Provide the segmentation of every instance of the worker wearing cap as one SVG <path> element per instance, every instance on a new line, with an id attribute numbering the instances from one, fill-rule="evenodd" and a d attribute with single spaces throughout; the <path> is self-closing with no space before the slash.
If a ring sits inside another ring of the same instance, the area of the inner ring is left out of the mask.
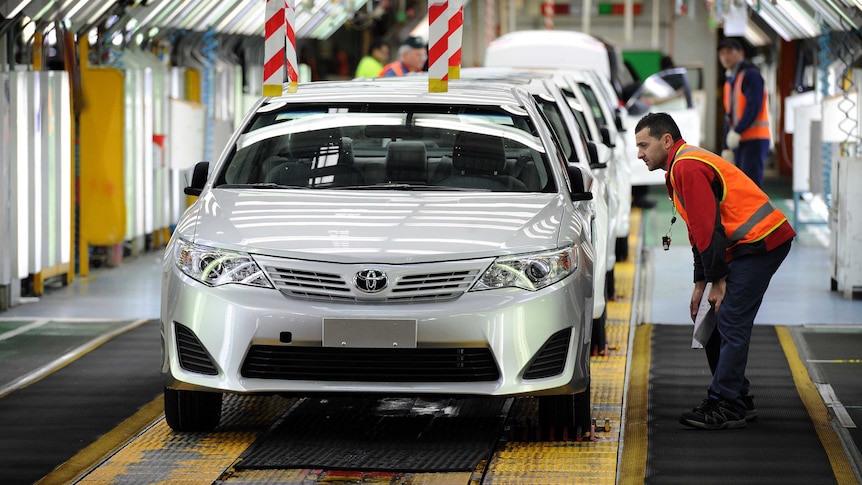
<path id="1" fill-rule="evenodd" d="M 747 61 L 742 43 L 736 39 L 726 38 L 718 42 L 718 59 L 726 71 L 726 80 L 724 84 L 723 95 L 725 114 L 725 135 L 722 155 L 727 159 L 731 160 L 759 186 L 762 186 L 764 168 L 769 149 L 771 137 L 769 124 L 768 101 L 763 78 L 757 68 Z"/>
<path id="2" fill-rule="evenodd" d="M 427 52 L 425 44 L 420 37 L 408 37 L 399 48 L 397 60 L 386 65 L 380 72 L 379 76 L 384 77 L 399 76 L 403 76 L 408 73 L 422 71 L 427 57 Z"/>

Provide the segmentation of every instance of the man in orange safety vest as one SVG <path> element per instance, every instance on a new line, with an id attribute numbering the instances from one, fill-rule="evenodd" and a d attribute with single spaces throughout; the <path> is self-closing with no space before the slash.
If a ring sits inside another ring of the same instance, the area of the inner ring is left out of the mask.
<path id="1" fill-rule="evenodd" d="M 769 150 L 771 137 L 769 123 L 768 100 L 763 78 L 755 66 L 746 61 L 742 42 L 732 38 L 725 38 L 718 43 L 718 59 L 727 72 L 723 90 L 723 98 L 725 114 L 724 134 L 724 148 L 730 151 L 721 154 L 730 159 L 758 185 L 762 186 L 764 167 Z"/>

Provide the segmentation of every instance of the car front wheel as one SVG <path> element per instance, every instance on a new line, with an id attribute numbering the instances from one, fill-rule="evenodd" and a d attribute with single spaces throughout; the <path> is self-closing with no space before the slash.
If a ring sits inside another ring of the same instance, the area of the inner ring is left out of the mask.
<path id="1" fill-rule="evenodd" d="M 616 239 L 615 246 L 615 251 L 616 261 L 619 262 L 627 261 L 629 254 L 629 244 L 627 235 Z"/>
<path id="2" fill-rule="evenodd" d="M 211 431 L 219 424 L 221 414 L 222 393 L 180 390 L 165 388 L 164 398 L 166 423 L 175 431 Z"/>

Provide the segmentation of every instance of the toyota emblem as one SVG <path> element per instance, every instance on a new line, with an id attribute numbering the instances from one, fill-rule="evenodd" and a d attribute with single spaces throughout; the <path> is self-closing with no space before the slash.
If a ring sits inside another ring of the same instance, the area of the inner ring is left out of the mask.
<path id="1" fill-rule="evenodd" d="M 357 272 L 354 278 L 355 286 L 361 291 L 365 293 L 377 293 L 384 290 L 388 284 L 388 279 L 386 274 L 382 271 L 371 269 L 370 269 Z"/>

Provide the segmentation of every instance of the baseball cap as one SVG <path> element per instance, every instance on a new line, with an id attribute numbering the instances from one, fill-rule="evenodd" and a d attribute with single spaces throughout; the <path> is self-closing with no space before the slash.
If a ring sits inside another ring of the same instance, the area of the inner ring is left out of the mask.
<path id="1" fill-rule="evenodd" d="M 425 43 L 423 39 L 419 37 L 414 36 L 410 36 L 405 39 L 402 43 L 402 45 L 410 46 L 411 47 L 417 49 L 425 48 Z"/>
<path id="2" fill-rule="evenodd" d="M 726 48 L 730 48 L 728 49 L 743 51 L 744 49 L 743 45 L 739 40 L 732 38 L 727 38 L 720 40 L 717 46 L 717 51 Z"/>

